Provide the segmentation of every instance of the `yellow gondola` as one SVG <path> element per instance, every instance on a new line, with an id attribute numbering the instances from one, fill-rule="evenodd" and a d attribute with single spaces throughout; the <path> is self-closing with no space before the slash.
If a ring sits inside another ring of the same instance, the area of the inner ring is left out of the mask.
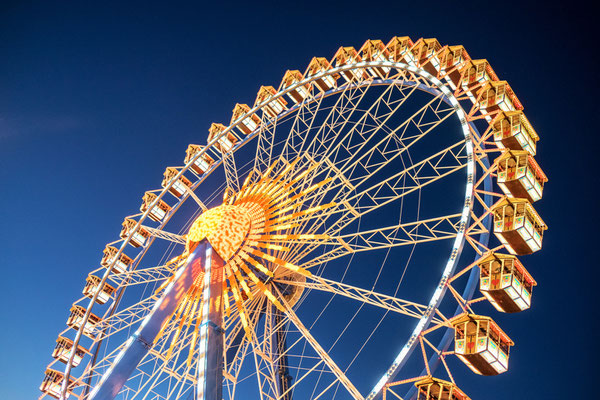
<path id="1" fill-rule="evenodd" d="M 410 50 L 414 44 L 411 39 L 407 35 L 402 37 L 394 37 L 387 43 L 386 48 L 390 61 L 396 62 L 400 62 L 412 65 L 416 65 L 414 56 Z"/>
<path id="2" fill-rule="evenodd" d="M 509 350 L 514 344 L 510 338 L 499 327 L 490 317 L 465 313 L 451 322 L 455 330 L 455 354 L 473 371 L 478 374 L 485 375 L 496 375 L 505 372 L 508 368 Z"/>
<path id="3" fill-rule="evenodd" d="M 250 134 L 254 131 L 260 126 L 261 122 L 260 118 L 256 114 L 246 115 L 250 112 L 250 107 L 245 104 L 241 104 L 237 103 L 234 108 L 232 113 L 231 124 L 233 125 L 236 121 L 241 120 L 236 127 L 240 130 L 246 135 Z"/>
<path id="4" fill-rule="evenodd" d="M 309 77 L 331 70 L 332 66 L 326 58 L 322 57 L 314 57 L 309 64 L 305 75 Z M 333 75 L 327 75 L 315 80 L 315 84 L 321 91 L 325 92 L 337 86 L 337 81 L 336 83 L 337 76 Z"/>
<path id="5" fill-rule="evenodd" d="M 525 198 L 532 202 L 541 199 L 544 185 L 548 179 L 532 156 L 527 151 L 513 150 L 507 150 L 495 161 L 498 168 L 497 183 L 506 195 L 510 197 Z"/>
<path id="6" fill-rule="evenodd" d="M 70 310 L 70 315 L 67 321 L 67 325 L 73 329 L 77 331 L 81 327 L 86 310 L 84 307 L 77 305 L 73 305 Z M 83 334 L 91 339 L 95 338 L 94 328 L 101 320 L 101 318 L 94 314 L 90 313 L 86 322 L 83 328 Z"/>
<path id="7" fill-rule="evenodd" d="M 169 187 L 169 192 L 176 197 L 180 197 L 187 192 L 186 187 L 191 189 L 192 183 L 189 179 L 182 175 Z M 179 172 L 179 170 L 175 168 L 171 167 L 167 167 L 163 175 L 163 180 L 161 184 L 163 188 L 167 187 L 176 176 Z"/>
<path id="8" fill-rule="evenodd" d="M 59 336 L 56 341 L 57 343 L 52 353 L 52 357 L 66 364 L 73 352 L 73 341 L 70 339 L 65 337 Z M 85 349 L 82 345 L 78 345 L 73 357 L 72 366 L 77 367 L 81 362 L 83 358 L 86 354 L 90 354 L 89 350 Z"/>
<path id="9" fill-rule="evenodd" d="M 480 291 L 498 311 L 510 313 L 518 312 L 529 308 L 531 304 L 532 289 L 537 283 L 517 258 L 516 256 L 489 252 L 477 261 L 480 271 Z"/>
<path id="10" fill-rule="evenodd" d="M 501 112 L 495 117 L 491 124 L 495 143 L 500 148 L 505 148 L 513 150 L 521 150 L 526 151 L 535 157 L 536 151 L 536 144 L 539 139 L 539 137 L 521 110 L 509 112 Z"/>
<path id="11" fill-rule="evenodd" d="M 491 209 L 494 216 L 494 233 L 511 254 L 522 255 L 530 254 L 541 249 L 542 243 L 543 233 L 547 228 L 544 222 L 527 199 L 507 197 L 500 201 Z"/>
<path id="12" fill-rule="evenodd" d="M 129 267 L 133 260 L 122 252 L 119 257 L 113 265 L 112 270 L 115 273 L 124 273 Z M 108 268 L 113 261 L 118 251 L 117 247 L 109 246 L 107 245 L 103 252 L 103 257 L 101 261 L 101 265 Z"/>
<path id="13" fill-rule="evenodd" d="M 221 135 L 226 128 L 223 124 L 216 123 L 212 123 L 209 129 L 209 134 L 207 140 L 208 142 L 212 142 L 215 138 L 220 137 L 213 146 L 222 153 L 225 153 L 231 151 L 234 145 L 237 143 L 238 139 L 230 130 L 226 135 Z"/>
<path id="14" fill-rule="evenodd" d="M 190 168 L 195 174 L 200 176 L 210 169 L 209 168 L 214 164 L 214 159 L 205 152 L 205 153 L 198 157 L 190 167 Z M 184 160 L 185 164 L 189 163 L 193 158 L 205 148 L 205 146 L 190 144 L 186 151 L 186 156 Z"/>
<path id="15" fill-rule="evenodd" d="M 442 48 L 438 40 L 434 38 L 425 39 L 421 38 L 413 46 L 411 50 L 420 66 L 426 71 L 434 76 L 437 76 L 440 70 L 440 61 L 437 54 Z"/>
<path id="16" fill-rule="evenodd" d="M 267 103 L 263 109 L 266 114 L 271 118 L 275 118 L 287 109 L 287 102 L 281 96 Z M 277 94 L 277 90 L 272 86 L 261 86 L 258 92 L 256 97 L 255 106 L 269 100 L 276 94 Z"/>
<path id="17" fill-rule="evenodd" d="M 443 48 L 439 55 L 440 65 L 440 72 L 445 73 L 445 77 L 453 90 L 457 88 L 460 83 L 461 75 L 459 65 L 465 61 L 470 59 L 464 47 L 459 45 L 460 46 L 447 46 Z"/>
<path id="18" fill-rule="evenodd" d="M 86 279 L 86 284 L 83 290 L 84 295 L 89 298 L 93 298 L 93 297 L 99 289 L 99 285 L 101 281 L 101 278 L 94 275 L 89 275 Z M 99 304 L 105 304 L 111 297 L 115 292 L 116 289 L 109 284 L 105 283 L 97 296 L 96 301 Z"/>
<path id="19" fill-rule="evenodd" d="M 473 88 L 484 82 L 499 80 L 486 59 L 478 59 L 476 60 L 468 60 L 462 68 L 461 71 L 461 85 L 463 89 L 469 91 Z"/>
<path id="20" fill-rule="evenodd" d="M 363 60 L 368 62 L 379 61 L 390 61 L 389 52 L 384 44 L 381 40 L 367 40 L 360 49 L 359 52 Z M 390 71 L 391 67 L 370 67 L 366 69 L 373 78 L 377 78 L 384 79 Z"/>
<path id="21" fill-rule="evenodd" d="M 149 218 L 157 222 L 161 222 L 169 211 L 172 209 L 165 201 L 161 199 L 152 209 L 148 214 Z M 146 192 L 143 197 L 142 202 L 140 209 L 141 212 L 146 212 L 155 201 L 158 196 L 152 192 Z"/>
<path id="22" fill-rule="evenodd" d="M 310 96 L 312 87 L 309 83 L 305 85 L 299 86 L 287 94 L 296 104 L 300 103 Z M 284 75 L 281 86 L 284 89 L 286 89 L 303 79 L 303 76 L 301 72 L 297 70 L 288 70 Z"/>
<path id="23" fill-rule="evenodd" d="M 40 391 L 54 398 L 59 399 L 61 394 L 61 389 L 62 383 L 64 379 L 64 375 L 62 372 L 48 368 L 46 369 L 44 378 L 42 383 L 40 387 Z M 70 376 L 69 381 L 69 386 L 75 381 Z M 68 398 L 72 391 L 68 390 L 66 394 L 65 398 Z"/>
<path id="24" fill-rule="evenodd" d="M 130 236 L 129 244 L 136 248 L 144 245 L 146 240 L 151 234 L 141 226 Z M 129 218 L 126 218 L 123 223 L 120 235 L 121 239 L 126 239 L 137 225 L 137 221 Z"/>
<path id="25" fill-rule="evenodd" d="M 359 54 L 357 50 L 353 47 L 340 47 L 334 56 L 336 67 L 342 67 L 346 65 L 354 64 L 363 61 Z M 355 68 L 347 70 L 341 72 L 341 76 L 348 82 L 354 81 L 358 81 L 366 77 L 364 70 Z"/>
<path id="26" fill-rule="evenodd" d="M 490 81 L 483 84 L 482 87 L 476 90 L 476 102 L 483 114 L 488 114 L 500 111 L 508 112 L 524 109 L 510 86 L 506 81 Z"/>

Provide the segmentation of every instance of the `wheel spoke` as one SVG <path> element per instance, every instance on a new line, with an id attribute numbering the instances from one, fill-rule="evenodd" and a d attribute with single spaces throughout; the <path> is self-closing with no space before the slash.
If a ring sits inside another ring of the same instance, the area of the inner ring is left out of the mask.
<path id="1" fill-rule="evenodd" d="M 334 246 L 334 248 L 301 264 L 304 268 L 308 269 L 328 262 L 337 258 L 358 252 L 375 250 L 435 241 L 454 239 L 458 234 L 460 226 L 461 213 L 452 215 L 439 217 L 418 221 L 403 223 L 393 226 L 330 237 L 329 241 L 321 241 L 320 245 L 328 244 Z M 289 260 L 293 263 L 299 263 L 311 250 L 306 250 L 305 252 L 293 254 Z"/>
<path id="2" fill-rule="evenodd" d="M 342 131 L 355 112 L 359 111 L 356 106 L 360 104 L 370 88 L 370 84 L 363 86 L 348 87 L 340 93 L 335 103 L 317 130 L 312 136 L 312 140 L 309 141 L 303 140 L 300 152 L 310 154 L 313 158 L 319 151 L 319 149 L 329 147 L 331 142 L 337 139 L 338 133 Z M 315 118 L 317 114 L 312 114 L 313 120 L 304 124 L 310 128 L 301 133 L 305 139 L 310 132 Z"/>
<path id="3" fill-rule="evenodd" d="M 400 198 L 466 167 L 467 156 L 464 152 L 464 141 L 462 140 L 434 154 L 375 184 L 356 192 L 372 175 L 378 172 L 389 162 L 398 157 L 434 129 L 450 115 L 447 109 L 442 110 L 438 116 L 439 104 L 435 108 L 432 100 L 410 118 L 419 120 L 415 124 L 420 133 L 408 137 L 404 136 L 405 130 L 399 139 L 402 143 L 402 147 L 388 150 L 387 145 L 400 127 L 393 131 L 367 151 L 372 152 L 377 151 L 382 155 L 376 163 L 362 157 L 340 169 L 326 159 L 324 167 L 327 176 L 335 179 L 309 196 L 306 201 L 308 207 L 314 207 L 326 193 L 334 193 L 332 200 L 338 203 L 338 207 L 323 214 L 320 221 L 311 222 L 309 229 L 306 221 L 293 231 L 298 232 L 319 229 L 327 220 L 328 224 L 327 232 L 337 232 L 362 215 Z M 327 219 L 329 215 L 340 211 L 340 209 L 346 209 L 342 217 L 333 223 Z M 428 113 L 435 115 L 435 119 L 432 123 L 423 118 Z M 362 173 L 358 174 L 356 168 L 360 163 Z M 385 146 L 379 150 L 380 145 Z M 404 127 L 409 127 L 405 122 Z M 441 99 L 435 99 L 439 103 Z"/>
<path id="4" fill-rule="evenodd" d="M 204 204 L 190 187 L 186 185 L 182 185 L 182 186 L 188 195 L 193 199 L 203 212 L 208 210 L 206 209 L 208 209 L 206 205 Z"/>
<path id="5" fill-rule="evenodd" d="M 159 238 L 176 243 L 181 244 L 185 244 L 187 240 L 183 236 L 165 231 L 160 229 L 153 228 L 146 226 L 142 226 L 144 230 L 148 231 L 152 237 L 153 236 Z"/>
<path id="6" fill-rule="evenodd" d="M 306 134 L 312 130 L 318 113 L 324 110 L 320 107 L 326 96 L 321 96 L 315 101 L 303 103 L 297 111 L 289 133 L 287 136 L 281 153 L 286 159 L 291 160 L 302 154 L 301 150 L 306 141 Z M 330 112 L 333 112 L 333 107 Z M 326 120 L 330 118 L 331 117 L 327 117 Z"/>
<path id="7" fill-rule="evenodd" d="M 358 121 L 356 121 L 344 136 L 335 140 L 332 144 L 323 154 L 319 155 L 323 161 L 330 160 L 337 165 L 342 174 L 347 174 L 362 161 L 367 160 L 376 152 L 380 146 L 386 148 L 388 144 L 397 142 L 394 139 L 398 131 L 406 131 L 406 127 L 418 116 L 422 114 L 434 103 L 440 99 L 435 98 L 427 104 L 420 110 L 396 128 L 392 130 L 381 140 L 374 146 L 370 143 L 371 139 L 376 136 L 374 134 L 386 128 L 386 124 L 397 112 L 416 90 L 415 87 L 399 89 L 401 99 L 393 104 L 388 104 L 385 100 L 394 87 L 390 86 L 387 90 L 383 92 L 370 108 L 363 113 Z M 353 139 L 354 135 L 359 135 L 361 140 L 355 145 Z M 385 106 L 386 113 L 380 114 L 377 112 L 381 106 Z M 346 155 L 346 158 L 337 157 L 342 149 L 342 154 Z M 374 122 L 367 124 L 369 119 Z M 357 153 L 362 155 L 356 158 Z M 381 152 L 384 156 L 386 152 Z"/>
<path id="8" fill-rule="evenodd" d="M 239 191 L 239 182 L 238 171 L 236 166 L 234 153 L 231 151 L 227 151 L 222 153 L 223 164 L 227 185 L 229 189 L 235 192 Z"/>
<path id="9" fill-rule="evenodd" d="M 387 310 L 419 319 L 425 314 L 427 306 L 387 295 L 345 284 L 314 275 L 305 281 L 289 280 L 276 280 L 276 282 L 301 287 L 307 289 L 313 289 L 338 295 Z"/>
<path id="10" fill-rule="evenodd" d="M 464 150 L 464 141 L 456 143 L 445 149 L 391 176 L 342 199 L 338 206 L 327 210 L 317 216 L 322 220 L 314 222 L 309 229 L 307 220 L 298 230 L 300 231 L 313 230 L 323 225 L 324 221 L 329 223 L 326 229 L 326 234 L 334 234 L 339 232 L 357 219 L 367 214 L 433 183 L 463 169 L 467 166 Z M 327 220 L 331 215 L 342 213 L 335 221 Z"/>
<path id="11" fill-rule="evenodd" d="M 115 334 L 140 322 L 152 309 L 155 303 L 160 297 L 156 293 L 140 302 L 126 308 L 118 312 L 113 314 L 97 323 L 91 331 L 91 334 L 95 336 L 95 341 L 103 340 L 110 336 Z"/>
<path id="12" fill-rule="evenodd" d="M 171 277 L 177 268 L 177 264 L 173 263 L 164 265 L 141 269 L 137 269 L 116 274 L 112 274 L 108 277 L 112 282 L 116 283 L 119 288 L 129 286 L 159 282 Z"/>
<path id="13" fill-rule="evenodd" d="M 339 168 L 342 174 L 353 177 L 350 181 L 353 186 L 357 187 L 363 184 L 369 177 L 378 172 L 386 165 L 400 156 L 442 123 L 455 112 L 452 108 L 440 109 L 439 105 L 444 104 L 440 96 L 434 98 L 397 127 L 390 130 L 386 136 L 373 145 L 367 140 L 361 144 L 361 148 L 350 151 L 351 157 Z M 388 120 L 383 120 L 375 131 L 382 129 Z M 413 127 L 417 132 L 410 134 L 409 127 Z M 360 167 L 363 173 L 359 175 L 355 171 Z M 355 157 L 355 153 L 361 156 Z"/>

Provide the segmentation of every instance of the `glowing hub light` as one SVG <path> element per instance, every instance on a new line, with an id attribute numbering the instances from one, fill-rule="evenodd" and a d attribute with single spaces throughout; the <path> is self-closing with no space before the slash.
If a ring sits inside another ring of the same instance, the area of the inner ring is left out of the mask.
<path id="1" fill-rule="evenodd" d="M 189 232 L 187 239 L 187 245 L 188 251 L 203 239 L 207 239 L 218 254 L 225 260 L 229 260 L 241 247 L 250 230 L 251 222 L 247 211 L 240 207 L 225 204 L 206 211 L 195 220 Z"/>
<path id="2" fill-rule="evenodd" d="M 316 241 L 327 239 L 326 235 L 294 233 L 289 231 L 298 227 L 304 218 L 311 218 L 336 204 L 331 203 L 304 208 L 305 197 L 331 180 L 326 179 L 302 190 L 295 188 L 295 184 L 314 171 L 315 165 L 311 163 L 303 166 L 296 165 L 300 160 L 290 163 L 281 158 L 269 168 L 254 183 L 249 175 L 238 192 L 226 192 L 223 204 L 203 212 L 193 223 L 187 235 L 186 250 L 169 262 L 182 264 L 204 238 L 225 263 L 219 276 L 223 286 L 222 295 L 218 300 L 222 306 L 222 310 L 229 318 L 234 307 L 249 340 L 253 334 L 251 315 L 247 309 L 246 300 L 251 300 L 257 296 L 263 296 L 281 311 L 286 312 L 279 295 L 270 282 L 273 277 L 284 276 L 288 279 L 300 280 L 312 276 L 309 271 L 285 260 L 285 254 L 291 247 L 288 242 L 297 240 Z M 174 319 L 179 322 L 167 352 L 169 357 L 182 330 L 194 325 L 191 349 L 203 338 L 206 328 L 203 322 L 208 303 L 205 299 L 213 296 L 205 291 L 208 268 L 195 277 L 191 286 L 182 298 L 174 314 Z M 285 295 L 288 305 L 293 305 L 299 299 L 302 288 Z M 175 275 L 163 283 L 157 292 L 168 289 L 175 279 Z M 160 332 L 155 339 L 155 343 L 161 338 L 164 332 Z M 281 253 L 277 256 L 267 250 L 274 250 Z M 187 363 L 191 363 L 192 355 L 190 351 Z"/>

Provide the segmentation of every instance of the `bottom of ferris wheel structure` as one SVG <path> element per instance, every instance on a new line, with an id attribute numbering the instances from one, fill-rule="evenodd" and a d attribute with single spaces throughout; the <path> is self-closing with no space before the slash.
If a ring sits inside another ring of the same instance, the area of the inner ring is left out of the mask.
<path id="1" fill-rule="evenodd" d="M 197 245 L 196 249 L 189 255 L 184 266 L 179 270 L 161 298 L 156 303 L 152 311 L 144 320 L 139 328 L 128 340 L 124 348 L 117 356 L 116 361 L 103 376 L 88 398 L 95 400 L 111 400 L 115 398 L 139 363 L 151 348 L 163 325 L 172 314 L 198 275 L 204 271 L 203 294 L 206 298 L 222 296 L 223 261 L 206 239 Z M 198 364 L 197 400 L 222 400 L 223 361 L 223 347 L 222 312 L 220 307 L 214 307 L 215 302 L 202 302 L 202 321 L 200 328 L 200 344 Z"/>
<path id="2" fill-rule="evenodd" d="M 188 257 L 185 264 L 175 276 L 173 281 L 166 289 L 164 294 L 156 303 L 152 311 L 144 320 L 138 329 L 128 340 L 124 349 L 117 355 L 115 364 L 103 375 L 98 384 L 91 392 L 89 400 L 114 400 L 140 362 L 152 347 L 154 342 L 162 327 L 174 311 L 198 275 L 203 271 L 203 298 L 222 298 L 223 267 L 224 262 L 205 238 Z M 199 354 L 197 370 L 196 400 L 221 400 L 223 388 L 223 343 L 224 337 L 222 308 L 216 305 L 220 302 L 203 301 L 202 320 L 199 326 Z M 287 359 L 285 355 L 286 342 L 285 331 L 278 329 L 275 336 L 277 350 L 284 356 L 279 357 L 277 388 L 285 400 L 291 400 L 289 388 L 292 377 L 288 374 Z M 275 311 L 272 316 L 274 325 L 279 325 L 282 315 Z"/>

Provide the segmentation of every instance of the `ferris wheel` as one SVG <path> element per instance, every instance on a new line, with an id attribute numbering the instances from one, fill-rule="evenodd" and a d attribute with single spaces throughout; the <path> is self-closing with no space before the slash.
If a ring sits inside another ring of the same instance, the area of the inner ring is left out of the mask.
<path id="1" fill-rule="evenodd" d="M 481 376 L 506 372 L 512 340 L 492 318 L 474 311 L 487 300 L 498 312 L 511 313 L 529 309 L 535 281 L 517 257 L 539 251 L 546 226 L 531 204 L 541 198 L 546 177 L 534 159 L 538 137 L 507 81 L 500 80 L 486 60 L 473 60 L 462 46 L 443 46 L 435 39 L 392 38 L 388 43 L 368 39 L 360 49 L 341 47 L 332 59 L 313 57 L 305 72 L 287 70 L 279 87 L 261 86 L 254 105 L 236 104 L 229 124 L 212 123 L 205 145 L 190 144 L 181 165 L 166 168 L 161 187 L 144 193 L 139 213 L 125 217 L 118 239 L 106 245 L 98 267 L 88 275 L 81 298 L 74 302 L 43 379 L 40 398 L 117 399 L 373 399 L 377 398 L 468 399 L 468 382 L 456 382 L 450 369 L 462 364 Z"/>

